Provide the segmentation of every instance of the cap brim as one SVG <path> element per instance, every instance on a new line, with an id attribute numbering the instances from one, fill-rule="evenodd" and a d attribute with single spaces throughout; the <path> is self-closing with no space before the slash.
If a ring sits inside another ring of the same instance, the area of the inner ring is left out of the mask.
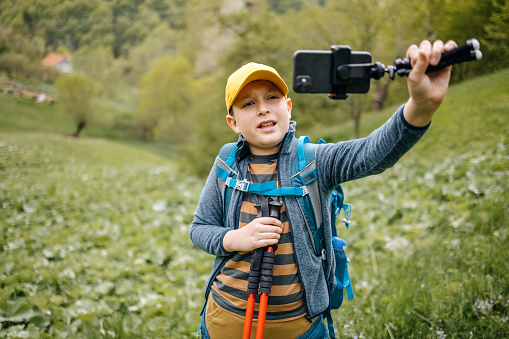
<path id="1" fill-rule="evenodd" d="M 235 93 L 230 98 L 227 109 L 229 110 L 231 108 L 237 97 L 244 87 L 251 82 L 258 80 L 267 80 L 272 82 L 283 94 L 286 97 L 288 93 L 288 88 L 285 82 L 280 77 L 269 70 L 265 70 L 256 70 L 249 74 L 237 88 Z"/>

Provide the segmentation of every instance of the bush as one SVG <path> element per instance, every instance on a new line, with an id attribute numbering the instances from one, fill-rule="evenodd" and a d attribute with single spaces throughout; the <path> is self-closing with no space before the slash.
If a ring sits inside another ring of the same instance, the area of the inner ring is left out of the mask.
<path id="1" fill-rule="evenodd" d="M 15 79 L 33 79 L 45 82 L 53 83 L 57 79 L 59 72 L 55 69 L 47 67 L 29 59 L 26 55 L 11 52 L 0 54 L 0 71 L 3 71 L 9 77 Z"/>
<path id="2" fill-rule="evenodd" d="M 11 52 L 0 54 L 0 70 L 5 72 L 9 77 L 14 78 L 24 78 L 34 73 L 35 68 L 32 62 L 24 55 Z"/>

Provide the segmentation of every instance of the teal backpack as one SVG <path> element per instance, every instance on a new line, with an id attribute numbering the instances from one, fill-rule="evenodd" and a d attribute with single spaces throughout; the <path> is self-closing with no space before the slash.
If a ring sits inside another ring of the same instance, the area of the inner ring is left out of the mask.
<path id="1" fill-rule="evenodd" d="M 255 183 L 250 183 L 244 180 L 237 180 L 237 168 L 235 160 L 235 155 L 237 147 L 237 143 L 230 143 L 223 146 L 219 154 L 219 160 L 217 164 L 217 174 L 224 205 L 223 217 L 226 218 L 230 202 L 230 198 L 233 190 L 246 191 L 267 196 L 295 196 L 299 202 L 316 255 L 321 255 L 325 260 L 325 250 L 323 244 L 323 229 L 322 214 L 315 162 L 316 146 L 325 142 L 321 140 L 316 144 L 311 144 L 307 136 L 301 136 L 298 141 L 298 149 L 297 156 L 292 163 L 291 174 L 292 187 L 284 187 L 278 188 L 276 180 L 259 184 Z M 336 287 L 330 295 L 330 302 L 328 310 L 323 314 L 327 319 L 330 338 L 335 338 L 330 309 L 339 309 L 343 301 L 343 290 L 346 290 L 348 299 L 354 298 L 352 287 L 348 270 L 348 259 L 343 248 L 348 244 L 342 239 L 337 236 L 336 221 L 343 208 L 345 217 L 343 221 L 347 229 L 349 229 L 350 219 L 352 209 L 351 205 L 344 203 L 344 195 L 341 185 L 337 185 L 333 191 L 330 200 L 330 211 L 334 253 L 336 262 L 335 271 Z"/>

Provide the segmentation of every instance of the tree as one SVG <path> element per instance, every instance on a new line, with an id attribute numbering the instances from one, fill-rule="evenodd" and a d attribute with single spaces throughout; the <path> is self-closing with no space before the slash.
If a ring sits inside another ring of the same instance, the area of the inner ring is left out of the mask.
<path id="1" fill-rule="evenodd" d="M 485 26 L 486 38 L 484 41 L 487 45 L 488 49 L 491 53 L 491 58 L 494 62 L 494 67 L 499 68 L 507 67 L 509 64 L 509 0 L 501 0 L 492 2 L 496 8 L 489 19 L 489 23 Z"/>
<path id="2" fill-rule="evenodd" d="M 76 131 L 68 136 L 79 137 L 80 133 L 91 120 L 93 112 L 91 101 L 95 91 L 95 86 L 88 76 L 80 74 L 61 74 L 55 83 L 55 87 L 57 91 L 58 101 L 62 108 L 71 115 L 76 125 Z"/>
<path id="3" fill-rule="evenodd" d="M 134 83 L 138 83 L 143 76 L 148 73 L 156 60 L 170 55 L 174 55 L 177 51 L 178 41 L 180 35 L 169 27 L 166 23 L 160 23 L 157 27 L 152 30 L 142 43 L 131 49 L 127 59 L 130 65 L 129 80 Z"/>
<path id="4" fill-rule="evenodd" d="M 102 46 L 93 48 L 87 46 L 74 53 L 72 59 L 74 68 L 78 71 L 85 73 L 92 79 L 104 84 L 106 75 L 105 70 L 109 69 L 114 61 L 112 51 Z"/>
<path id="5" fill-rule="evenodd" d="M 224 29 L 233 34 L 234 39 L 227 51 L 223 64 L 227 65 L 229 71 L 233 71 L 244 64 L 253 61 L 267 64 L 279 70 L 281 63 L 285 64 L 288 57 L 291 57 L 291 53 L 286 53 L 285 44 L 285 33 L 286 29 L 282 24 L 279 16 L 272 12 L 268 11 L 267 7 L 262 1 L 254 2 L 249 1 L 243 8 L 237 11 L 220 16 L 219 19 Z"/>
<path id="6" fill-rule="evenodd" d="M 205 175 L 210 171 L 210 167 L 214 160 L 221 146 L 228 142 L 233 142 L 237 140 L 238 136 L 230 128 L 227 124 L 225 117 L 227 113 L 224 101 L 224 77 L 217 75 L 210 75 L 199 79 L 200 81 L 196 83 L 194 96 L 200 100 L 194 100 L 188 112 L 192 127 L 191 138 L 183 147 L 186 156 L 182 158 L 182 165 L 185 166 L 186 170 L 199 175 Z M 216 85 L 221 83 L 221 87 Z"/>
<path id="7" fill-rule="evenodd" d="M 190 129 L 193 123 L 188 117 L 187 113 L 191 105 L 194 94 L 192 86 L 193 80 L 192 68 L 190 63 L 186 58 L 180 57 L 167 57 L 157 60 L 142 81 L 139 107 L 138 105 L 137 123 L 138 135 L 146 138 L 172 142 L 175 143 L 184 143 L 190 137 Z"/>
<path id="8" fill-rule="evenodd" d="M 387 24 L 386 18 L 379 13 L 385 13 L 390 4 L 390 1 L 370 0 L 356 0 L 348 3 L 344 9 L 344 21 L 349 27 L 351 40 L 357 42 L 356 46 L 351 46 L 362 51 L 370 51 L 372 54 L 376 49 L 378 43 L 377 39 L 381 31 Z M 350 95 L 348 99 L 350 116 L 354 123 L 355 138 L 360 138 L 360 122 L 362 114 L 366 109 L 366 99 L 363 97 Z M 385 100 L 385 94 L 378 94 L 376 101 Z"/>

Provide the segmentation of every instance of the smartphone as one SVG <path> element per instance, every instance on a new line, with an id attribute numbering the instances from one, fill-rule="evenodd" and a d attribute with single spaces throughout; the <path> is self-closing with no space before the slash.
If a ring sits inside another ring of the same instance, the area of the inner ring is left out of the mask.
<path id="1" fill-rule="evenodd" d="M 342 45 L 336 45 L 331 47 L 331 51 L 313 50 L 299 50 L 294 53 L 294 65 L 293 88 L 296 93 L 333 93 L 337 91 L 337 87 L 344 87 L 345 93 L 365 93 L 369 91 L 370 83 L 370 78 L 363 75 L 365 67 L 371 67 L 371 55 L 367 52 L 351 52 L 350 46 Z M 356 69 L 362 72 L 352 72 L 348 75 L 355 75 L 360 77 L 341 76 L 341 71 L 339 67 L 348 65 L 354 65 Z"/>

